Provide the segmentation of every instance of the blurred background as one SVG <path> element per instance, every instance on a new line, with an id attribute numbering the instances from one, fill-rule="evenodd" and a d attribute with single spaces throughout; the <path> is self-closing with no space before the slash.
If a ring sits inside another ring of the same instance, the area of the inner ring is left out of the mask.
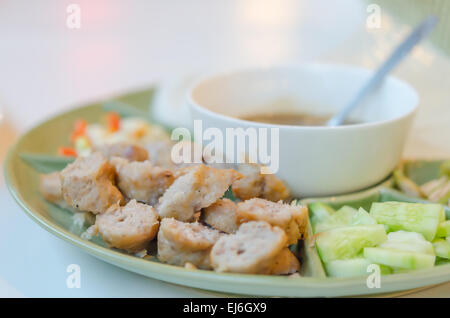
<path id="1" fill-rule="evenodd" d="M 0 119 L 0 165 L 4 160 L 5 152 L 21 133 L 56 113 L 84 103 L 113 96 L 130 90 L 156 85 L 160 93 L 155 105 L 157 118 L 177 125 L 183 123 L 185 89 L 194 78 L 203 73 L 251 66 L 264 67 L 277 64 L 304 63 L 313 61 L 345 63 L 375 68 L 411 28 L 430 13 L 438 14 L 440 21 L 429 42 L 422 44 L 395 70 L 395 75 L 411 83 L 419 92 L 421 103 L 405 152 L 405 157 L 436 158 L 450 158 L 450 152 L 450 51 L 450 0 L 339 0 L 127 0 L 1 0 L 0 5 Z M 0 262 L 0 294 L 9 288 L 26 295 L 75 296 L 54 280 L 50 272 L 60 270 L 53 267 L 76 254 L 77 260 L 86 258 L 86 263 L 95 261 L 67 246 L 69 252 L 61 257 L 44 250 L 31 261 L 44 268 L 49 275 L 39 275 L 5 262 Z M 10 246 L 7 241 L 15 240 L 23 245 L 24 238 L 11 232 L 15 222 L 39 240 L 51 241 L 53 245 L 64 245 L 28 221 L 9 196 L 0 174 L 0 198 L 8 223 L 0 222 L 0 251 L 19 257 L 16 245 Z M 122 283 L 110 280 L 114 273 L 106 276 L 91 275 L 93 289 L 85 288 L 82 295 L 136 295 L 136 285 Z M 158 292 L 170 296 L 182 296 L 187 290 L 142 278 L 138 279 L 152 281 L 153 287 L 145 286 L 146 293 Z M 80 28 L 69 28 L 67 21 L 71 13 L 66 10 L 73 3 L 80 9 Z M 97 261 L 94 265 L 106 271 L 127 275 L 128 281 L 134 281 L 131 274 Z M 38 288 L 40 283 L 49 287 L 44 291 Z M 24 245 L 34 251 L 36 245 Z"/>
<path id="2" fill-rule="evenodd" d="M 447 55 L 450 50 L 450 41 L 448 36 L 450 5 L 446 0 L 379 0 L 375 1 L 357 0 L 330 1 L 324 0 L 188 0 L 149 1 L 139 0 L 42 0 L 38 1 L 2 0 L 0 6 L 0 98 L 6 123 L 21 131 L 56 112 L 95 99 L 103 98 L 129 90 L 156 84 L 160 85 L 164 100 L 160 103 L 169 105 L 158 114 L 164 120 L 173 120 L 173 108 L 181 107 L 185 87 L 200 73 L 233 68 L 319 61 L 348 63 L 374 68 L 415 24 L 430 13 L 438 14 L 441 22 L 432 35 L 433 46 L 423 45 L 397 69 L 396 75 L 410 82 L 421 94 L 423 108 L 429 109 L 429 114 L 439 111 L 437 103 L 444 104 L 443 97 L 448 97 L 443 87 L 450 70 Z M 407 147 L 405 155 L 445 155 L 449 150 L 442 150 L 442 142 L 430 141 L 422 143 L 423 136 L 413 135 L 422 150 L 417 150 Z M 71 3 L 80 7 L 80 28 L 70 28 L 67 23 L 70 13 L 66 11 Z M 427 112 L 421 111 L 416 122 L 420 126 L 429 125 Z M 450 128 L 446 127 L 446 137 L 450 136 Z"/>

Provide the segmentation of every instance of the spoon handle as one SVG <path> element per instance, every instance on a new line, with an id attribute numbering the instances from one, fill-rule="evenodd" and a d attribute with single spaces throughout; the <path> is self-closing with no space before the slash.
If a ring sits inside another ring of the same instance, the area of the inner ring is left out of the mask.
<path id="1" fill-rule="evenodd" d="M 380 66 L 376 72 L 362 87 L 346 107 L 328 121 L 326 126 L 337 126 L 342 124 L 346 118 L 361 102 L 367 95 L 377 88 L 379 84 L 383 81 L 387 74 L 412 50 L 435 26 L 438 20 L 436 16 L 431 15 L 412 31 L 410 35 L 398 46 L 384 63 Z"/>

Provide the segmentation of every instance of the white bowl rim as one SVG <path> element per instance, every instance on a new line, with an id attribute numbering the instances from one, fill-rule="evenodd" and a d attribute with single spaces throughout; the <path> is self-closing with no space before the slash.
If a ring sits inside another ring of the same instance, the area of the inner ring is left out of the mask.
<path id="1" fill-rule="evenodd" d="M 359 72 L 366 73 L 374 72 L 371 69 L 355 65 L 340 63 L 323 63 L 314 62 L 310 63 L 288 64 L 273 65 L 266 67 L 255 67 L 243 68 L 219 72 L 202 76 L 193 83 L 187 93 L 187 99 L 189 107 L 193 107 L 198 111 L 210 116 L 214 116 L 226 121 L 232 121 L 250 126 L 264 127 L 269 128 L 292 129 L 300 131 L 318 130 L 322 131 L 327 130 L 349 130 L 369 128 L 373 128 L 379 126 L 385 126 L 412 116 L 417 110 L 420 102 L 420 98 L 415 88 L 405 81 L 393 75 L 389 75 L 387 79 L 403 87 L 413 95 L 414 103 L 410 110 L 399 116 L 393 118 L 372 122 L 363 122 L 349 125 L 331 126 L 311 126 L 289 125 L 284 125 L 264 123 L 246 120 L 212 111 L 196 102 L 193 96 L 194 91 L 197 87 L 205 82 L 222 77 L 243 73 L 259 71 L 267 71 L 279 69 L 325 68 L 332 68 L 351 69 Z"/>

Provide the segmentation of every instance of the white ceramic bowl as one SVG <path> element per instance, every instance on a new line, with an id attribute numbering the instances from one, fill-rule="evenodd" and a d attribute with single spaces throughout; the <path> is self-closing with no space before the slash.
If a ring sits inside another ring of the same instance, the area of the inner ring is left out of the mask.
<path id="1" fill-rule="evenodd" d="M 279 127 L 279 168 L 277 175 L 288 183 L 294 195 L 302 197 L 319 196 L 347 193 L 368 187 L 379 182 L 389 175 L 400 160 L 410 126 L 419 101 L 416 91 L 406 83 L 394 77 L 389 77 L 378 90 L 357 110 L 352 114 L 351 119 L 363 122 L 359 124 L 335 127 L 312 127 L 263 124 L 239 119 L 239 117 L 256 113 L 292 111 L 321 115 L 330 115 L 336 112 L 347 103 L 366 79 L 371 75 L 371 71 L 351 66 L 326 64 L 309 64 L 296 66 L 288 66 L 240 71 L 208 77 L 201 80 L 194 85 L 188 96 L 192 119 L 202 119 L 203 129 L 215 127 L 225 132 L 226 128 Z"/>

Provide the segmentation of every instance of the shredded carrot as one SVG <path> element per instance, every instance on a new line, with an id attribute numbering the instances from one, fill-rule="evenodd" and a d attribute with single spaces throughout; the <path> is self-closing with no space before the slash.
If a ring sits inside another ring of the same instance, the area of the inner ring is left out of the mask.
<path id="1" fill-rule="evenodd" d="M 84 120 L 78 119 L 80 120 L 76 120 L 74 124 L 74 128 L 71 134 L 70 139 L 72 143 L 75 142 L 75 141 L 77 138 L 85 136 L 86 132 L 86 128 L 88 124 L 85 120 Z"/>
<path id="2" fill-rule="evenodd" d="M 62 156 L 73 157 L 77 157 L 77 153 L 75 149 L 68 147 L 59 147 L 58 152 L 58 154 Z"/>
<path id="3" fill-rule="evenodd" d="M 120 115 L 115 112 L 109 112 L 106 117 L 107 121 L 108 129 L 109 132 L 115 132 L 119 130 L 120 128 L 120 122 L 121 120 Z"/>
<path id="4" fill-rule="evenodd" d="M 79 119 L 75 121 L 74 128 L 74 132 L 81 134 L 85 134 L 86 130 L 86 128 L 88 125 L 88 124 L 85 120 Z"/>

